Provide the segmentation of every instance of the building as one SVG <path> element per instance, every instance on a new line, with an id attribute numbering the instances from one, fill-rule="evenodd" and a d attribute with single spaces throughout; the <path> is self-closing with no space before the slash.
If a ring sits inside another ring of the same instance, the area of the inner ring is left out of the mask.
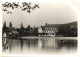
<path id="1" fill-rule="evenodd" d="M 46 22 L 45 26 L 40 26 L 38 29 L 38 31 L 39 35 L 37 36 L 56 36 L 56 34 L 58 31 L 57 27 L 58 28 L 57 24 L 47 24 Z"/>

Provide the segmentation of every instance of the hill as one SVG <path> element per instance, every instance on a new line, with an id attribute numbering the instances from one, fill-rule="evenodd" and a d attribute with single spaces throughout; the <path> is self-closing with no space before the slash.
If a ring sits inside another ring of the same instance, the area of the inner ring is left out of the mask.
<path id="1" fill-rule="evenodd" d="M 61 35 L 65 37 L 77 37 L 77 28 L 78 24 L 77 26 L 77 21 L 73 22 L 72 22 L 64 24 L 59 24 L 58 27 L 58 33 L 56 34 Z"/>
<path id="2" fill-rule="evenodd" d="M 73 22 L 72 22 L 64 24 L 59 24 L 58 27 L 64 27 L 64 28 L 68 26 L 70 26 L 70 28 L 77 28 L 78 24 L 77 26 L 77 21 Z"/>

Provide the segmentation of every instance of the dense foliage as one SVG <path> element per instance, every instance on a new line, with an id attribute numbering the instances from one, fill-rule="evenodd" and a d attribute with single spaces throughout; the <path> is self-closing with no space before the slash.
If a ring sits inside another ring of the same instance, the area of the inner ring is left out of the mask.
<path id="1" fill-rule="evenodd" d="M 74 23 L 68 24 L 63 24 L 58 26 L 58 31 L 57 35 L 63 36 L 66 37 L 77 37 L 77 21 L 74 25 Z"/>
<path id="2" fill-rule="evenodd" d="M 17 8 L 18 9 L 19 8 L 23 11 L 27 11 L 27 13 L 31 13 L 31 10 L 36 10 L 34 9 L 39 8 L 39 4 L 32 4 L 30 1 L 29 3 L 25 2 L 12 2 L 14 3 L 8 2 L 6 2 L 2 4 L 2 11 L 7 12 L 7 14 L 11 13 L 12 14 L 11 10 L 10 12 L 9 9 L 13 9 L 13 10 Z"/>
<path id="3" fill-rule="evenodd" d="M 3 34 L 4 32 L 8 33 L 13 31 L 17 31 L 20 37 L 21 36 L 38 36 L 38 27 L 31 27 L 29 24 L 25 29 L 22 22 L 21 24 L 21 27 L 20 28 L 16 28 L 12 27 L 12 23 L 10 21 L 9 26 L 9 27 L 6 26 L 6 22 L 4 22 L 3 27 Z M 58 31 L 56 35 L 58 36 L 65 37 L 77 37 L 77 26 L 73 24 L 74 25 L 66 24 L 61 24 L 63 25 L 58 25 Z"/>

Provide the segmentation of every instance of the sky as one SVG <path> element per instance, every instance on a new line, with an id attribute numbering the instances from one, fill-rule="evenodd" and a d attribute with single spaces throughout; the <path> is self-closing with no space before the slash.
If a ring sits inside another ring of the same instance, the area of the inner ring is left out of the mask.
<path id="1" fill-rule="evenodd" d="M 44 1 L 40 0 L 43 2 L 38 1 L 36 2 L 31 1 L 33 2 L 31 3 L 37 3 L 35 4 L 39 3 L 40 8 L 33 11 L 33 9 L 30 14 L 25 11 L 20 10 L 22 9 L 9 10 L 12 11 L 12 14 L 8 14 L 5 12 L 3 12 L 2 17 L 3 21 L 2 19 L 3 23 L 4 23 L 5 20 L 8 27 L 9 26 L 9 22 L 11 21 L 14 27 L 20 27 L 21 23 L 23 23 L 23 26 L 26 27 L 29 25 L 33 26 L 37 26 L 37 27 L 45 25 L 45 23 L 52 24 L 62 24 L 72 22 L 77 21 L 77 12 L 78 4 L 76 0 L 51 0 L 53 1 L 46 0 L 42 0 Z"/>

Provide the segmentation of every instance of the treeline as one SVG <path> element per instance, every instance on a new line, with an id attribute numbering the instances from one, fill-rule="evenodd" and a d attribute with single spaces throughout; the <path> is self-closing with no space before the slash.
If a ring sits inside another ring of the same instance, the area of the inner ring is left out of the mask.
<path id="1" fill-rule="evenodd" d="M 77 27 L 77 22 L 71 22 L 73 23 L 63 24 L 58 25 L 58 30 L 57 35 L 59 35 L 65 37 L 77 37 L 78 30 Z"/>
<path id="2" fill-rule="evenodd" d="M 38 36 L 38 28 L 36 27 L 32 28 L 29 24 L 27 28 L 22 27 L 20 28 L 15 29 L 19 32 L 20 36 Z"/>
<path id="3" fill-rule="evenodd" d="M 22 22 L 21 25 L 21 27 L 20 28 L 16 28 L 12 27 L 12 23 L 10 21 L 9 26 L 9 27 L 6 26 L 6 22 L 4 22 L 3 26 L 2 30 L 3 28 L 2 32 L 4 32 L 2 34 L 4 34 L 5 31 L 6 34 L 12 33 L 16 35 L 18 34 L 20 36 L 38 36 L 38 28 L 36 27 L 31 27 L 29 24 L 25 29 Z"/>
<path id="4" fill-rule="evenodd" d="M 2 35 L 3 35 L 5 31 L 7 33 L 5 34 L 12 33 L 13 33 L 17 35 L 18 34 L 20 36 L 38 36 L 38 27 L 31 27 L 29 24 L 25 29 L 22 22 L 21 25 L 21 27 L 19 28 L 15 28 L 13 27 L 11 22 L 9 23 L 9 27 L 6 26 L 6 22 L 4 22 L 3 26 L 2 30 L 3 28 Z M 57 28 L 58 32 L 56 34 L 56 36 L 67 37 L 77 37 L 78 30 L 77 27 L 77 22 L 72 22 L 74 23 L 63 24 L 59 24 L 58 26 L 58 30 Z M 17 32 L 17 33 L 16 34 L 16 32 Z"/>

